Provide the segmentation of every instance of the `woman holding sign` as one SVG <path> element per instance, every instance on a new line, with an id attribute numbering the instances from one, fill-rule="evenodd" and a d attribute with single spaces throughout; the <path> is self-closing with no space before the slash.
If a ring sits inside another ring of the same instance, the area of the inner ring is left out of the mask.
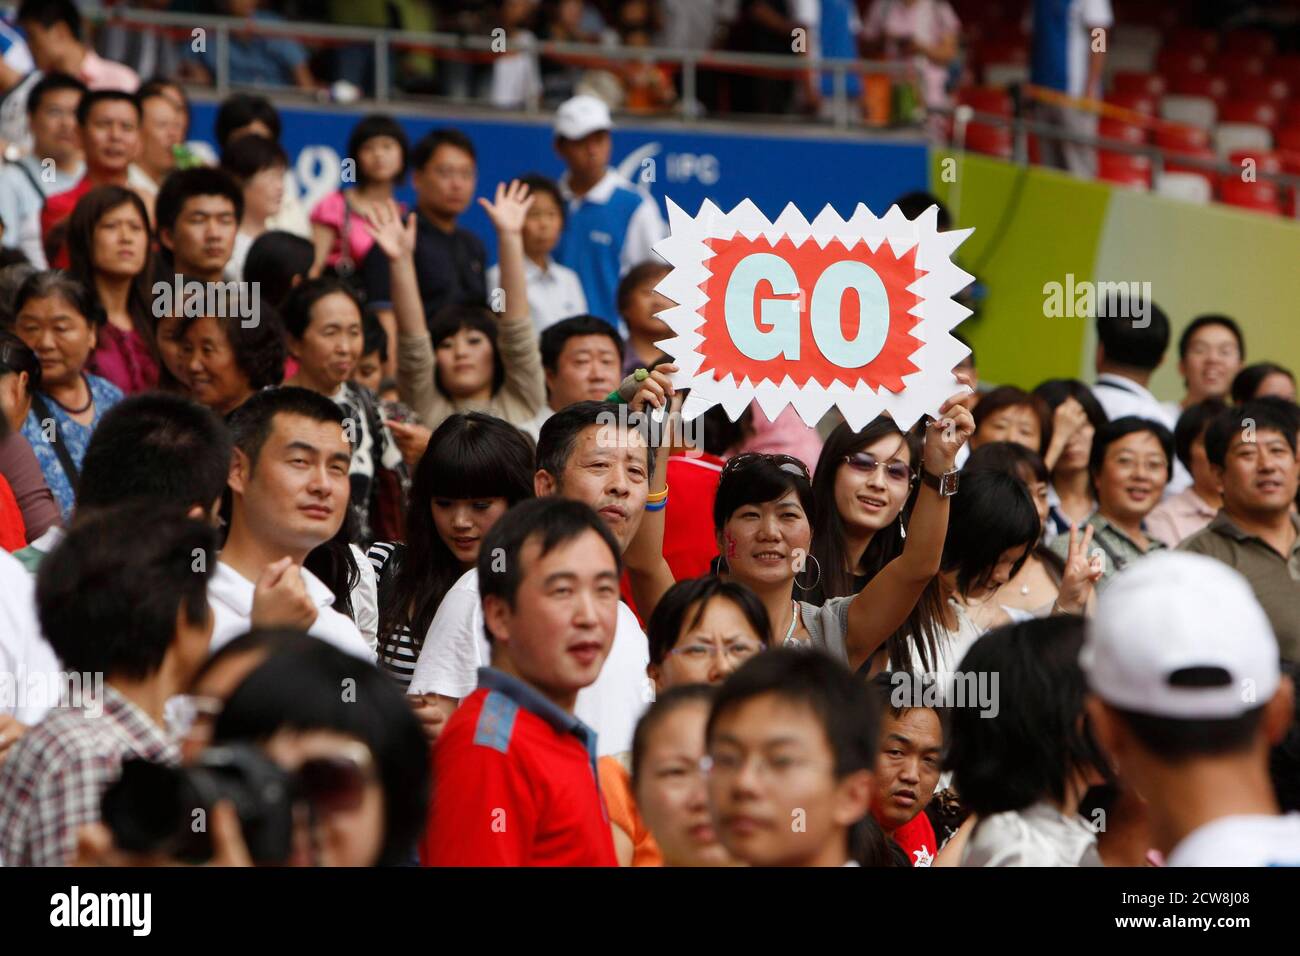
<path id="1" fill-rule="evenodd" d="M 903 624 L 938 571 L 948 524 L 949 499 L 955 490 L 955 457 L 974 430 L 969 391 L 949 398 L 940 409 L 940 418 L 928 424 L 920 456 L 919 489 L 903 551 L 858 592 L 826 601 L 822 607 L 792 598 L 793 590 L 810 591 L 818 587 L 822 571 L 810 554 L 814 511 L 811 481 L 806 464 L 790 456 L 745 454 L 731 459 L 722 472 L 714 505 L 714 523 L 720 551 L 719 571 L 725 578 L 749 585 L 764 603 L 772 623 L 772 645 L 812 645 L 828 651 L 856 671 L 868 662 L 885 641 Z"/>

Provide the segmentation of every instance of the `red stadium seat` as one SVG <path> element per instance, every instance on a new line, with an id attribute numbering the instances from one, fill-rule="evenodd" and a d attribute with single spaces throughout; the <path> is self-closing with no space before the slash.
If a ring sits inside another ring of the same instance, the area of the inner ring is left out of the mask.
<path id="1" fill-rule="evenodd" d="M 1276 127 L 1280 120 L 1280 111 L 1275 103 L 1265 100 L 1247 100 L 1231 99 L 1221 104 L 1218 118 L 1218 122 L 1241 123 L 1249 123 L 1272 128 Z"/>
<path id="2" fill-rule="evenodd" d="M 1199 52 L 1205 54 L 1212 54 L 1218 49 L 1219 41 L 1218 34 L 1211 30 L 1184 27 L 1180 27 L 1171 31 L 1167 36 L 1163 49 L 1167 51 L 1190 52 Z"/>
<path id="3" fill-rule="evenodd" d="M 1239 150 L 1231 152 L 1229 159 L 1231 163 L 1240 168 L 1245 169 L 1246 160 L 1254 160 L 1256 172 L 1278 173 L 1282 172 L 1282 159 L 1278 153 L 1272 152 L 1249 150 Z"/>
<path id="4" fill-rule="evenodd" d="M 1228 205 L 1276 215 L 1281 214 L 1280 194 L 1276 184 L 1268 181 L 1245 182 L 1238 176 L 1225 176 L 1220 179 L 1218 195 L 1221 201 Z"/>
<path id="5" fill-rule="evenodd" d="M 1289 54 L 1274 58 L 1269 64 L 1267 76 L 1285 80 L 1294 89 L 1300 89 L 1300 55 L 1294 54 Z"/>
<path id="6" fill-rule="evenodd" d="M 1147 143 L 1148 137 L 1146 129 L 1140 126 L 1105 117 L 1102 117 L 1098 125 L 1098 135 L 1104 139 L 1113 139 L 1131 143 Z"/>
<path id="7" fill-rule="evenodd" d="M 1004 36 L 988 37 L 978 44 L 974 52 L 974 60 L 982 66 L 993 64 L 1027 64 L 1029 60 L 1029 46 L 1019 37 L 1008 38 Z"/>
<path id="8" fill-rule="evenodd" d="M 994 114 L 1010 117 L 1012 113 L 1012 100 L 1010 94 L 1006 90 L 986 87 L 967 87 L 958 91 L 957 99 L 959 104 L 968 105 L 978 112 Z"/>
<path id="9" fill-rule="evenodd" d="M 1300 153 L 1300 126 L 1283 126 L 1275 132 L 1275 145 L 1280 150 L 1288 150 Z"/>
<path id="10" fill-rule="evenodd" d="M 1162 50 L 1157 59 L 1157 71 L 1167 77 L 1174 75 L 1190 73 L 1202 73 L 1207 71 L 1209 59 L 1205 53 L 1193 51 Z"/>
<path id="11" fill-rule="evenodd" d="M 1266 32 L 1242 29 L 1232 31 L 1223 36 L 1222 49 L 1224 53 L 1241 53 L 1254 55 L 1267 58 L 1275 53 L 1276 45 L 1272 36 Z"/>
<path id="12" fill-rule="evenodd" d="M 1167 89 L 1167 82 L 1161 74 L 1137 71 L 1118 71 L 1112 76 L 1111 89 L 1113 94 L 1130 95 L 1143 95 L 1158 98 L 1164 95 Z"/>
<path id="13" fill-rule="evenodd" d="M 1099 150 L 1098 155 L 1098 180 L 1132 188 L 1151 189 L 1151 160 L 1146 156 Z"/>
<path id="14" fill-rule="evenodd" d="M 1148 94 L 1124 93 L 1112 92 L 1105 97 L 1106 103 L 1149 116 L 1156 116 L 1158 111 L 1159 98 Z"/>
<path id="15" fill-rule="evenodd" d="M 1168 76 L 1168 92 L 1175 95 L 1207 97 L 1220 104 L 1228 98 L 1230 86 L 1227 79 L 1216 74 L 1200 73 L 1179 73 Z"/>
<path id="16" fill-rule="evenodd" d="M 1291 101 L 1284 105 L 1281 116 L 1280 125 L 1285 126 L 1300 127 L 1300 100 Z"/>
<path id="17" fill-rule="evenodd" d="M 1186 152 L 1209 151 L 1209 133 L 1202 128 L 1175 124 L 1169 124 L 1157 127 L 1154 138 L 1156 145 L 1170 151 Z"/>
<path id="18" fill-rule="evenodd" d="M 1246 76 L 1235 79 L 1230 83 L 1233 98 L 1268 100 L 1280 105 L 1289 99 L 1293 84 L 1287 79 L 1278 76 L 1267 75 L 1263 76 Z"/>
<path id="19" fill-rule="evenodd" d="M 1005 159 L 1010 159 L 1013 154 L 1013 139 L 1009 128 L 982 123 L 970 123 L 966 130 L 964 147 L 970 151 L 999 157 Z"/>
<path id="20" fill-rule="evenodd" d="M 1262 57 L 1253 54 L 1243 53 L 1233 53 L 1231 54 L 1221 54 L 1213 59 L 1213 66 L 1215 71 L 1234 80 L 1248 76 L 1262 76 L 1265 72 L 1266 60 Z"/>

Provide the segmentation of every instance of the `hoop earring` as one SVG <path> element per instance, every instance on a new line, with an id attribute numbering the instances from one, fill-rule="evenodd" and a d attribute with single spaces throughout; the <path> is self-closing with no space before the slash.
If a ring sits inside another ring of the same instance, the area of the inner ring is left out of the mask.
<path id="1" fill-rule="evenodd" d="M 797 574 L 794 580 L 794 585 L 804 592 L 815 589 L 820 583 L 822 574 L 819 562 L 810 552 L 807 556 L 809 560 L 813 562 L 816 567 L 817 573 L 817 577 L 813 584 L 806 586 L 799 584 Z"/>
<path id="2" fill-rule="evenodd" d="M 724 554 L 720 553 L 719 554 L 716 559 L 716 569 L 713 573 L 719 577 L 731 573 Z"/>
<path id="3" fill-rule="evenodd" d="M 903 518 L 903 514 L 900 510 L 899 521 L 900 533 L 901 539 L 905 540 L 907 536 L 906 527 Z"/>

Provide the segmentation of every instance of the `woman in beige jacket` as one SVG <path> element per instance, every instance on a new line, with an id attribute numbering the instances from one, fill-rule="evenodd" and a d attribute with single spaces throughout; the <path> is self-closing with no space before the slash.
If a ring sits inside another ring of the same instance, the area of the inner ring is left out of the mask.
<path id="1" fill-rule="evenodd" d="M 431 431 L 454 412 L 482 411 L 519 426 L 534 419 L 545 400 L 545 387 L 537 335 L 530 318 L 525 285 L 521 228 L 532 200 L 525 185 L 514 181 L 497 186 L 495 202 L 479 199 L 497 231 L 504 310 L 499 316 L 481 306 L 446 306 L 435 317 L 433 334 L 426 323 L 414 261 L 416 226 L 414 213 L 403 223 L 395 203 L 379 208 L 368 217 L 375 240 L 390 261 L 393 307 L 398 326 L 398 388 L 402 399 L 417 413 L 424 428 L 397 425 L 393 430 L 407 458 L 413 450 L 421 453 Z"/>

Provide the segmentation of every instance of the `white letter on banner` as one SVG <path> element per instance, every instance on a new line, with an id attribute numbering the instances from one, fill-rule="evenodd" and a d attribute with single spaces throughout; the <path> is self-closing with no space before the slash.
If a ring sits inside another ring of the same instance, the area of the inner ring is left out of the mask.
<path id="1" fill-rule="evenodd" d="M 774 295 L 795 294 L 799 292 L 796 275 L 791 266 L 778 256 L 770 253 L 754 253 L 741 260 L 729 279 L 725 295 L 725 318 L 728 331 L 738 350 L 747 357 L 756 361 L 772 360 L 782 353 L 789 360 L 798 360 L 800 348 L 799 323 L 799 304 L 798 300 L 764 299 L 760 305 L 758 323 L 754 322 L 753 307 L 754 294 L 759 281 L 770 280 Z M 758 324 L 770 327 L 771 331 L 759 331 Z"/>
<path id="2" fill-rule="evenodd" d="M 889 303 L 884 284 L 876 272 L 864 263 L 846 260 L 832 264 L 824 271 L 814 287 L 810 308 L 812 332 L 818 348 L 829 361 L 843 368 L 859 368 L 871 362 L 883 348 L 888 337 Z M 846 290 L 852 288 L 858 293 L 860 318 L 858 334 L 852 342 L 845 340 L 840 319 L 840 307 Z"/>

